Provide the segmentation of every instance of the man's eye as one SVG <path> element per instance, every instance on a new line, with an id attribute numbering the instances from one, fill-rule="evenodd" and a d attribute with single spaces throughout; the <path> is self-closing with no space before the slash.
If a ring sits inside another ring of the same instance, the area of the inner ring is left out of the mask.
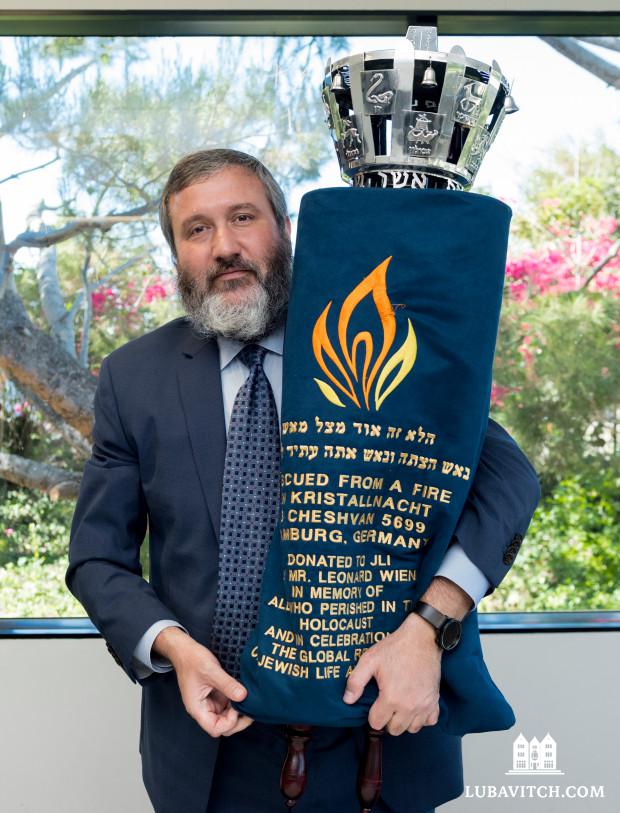
<path id="1" fill-rule="evenodd" d="M 252 220 L 253 220 L 253 216 L 249 214 L 241 213 L 239 213 L 236 217 L 237 222 L 248 222 Z"/>
<path id="2" fill-rule="evenodd" d="M 191 227 L 190 232 L 189 231 L 190 236 L 197 234 L 199 234 L 203 232 L 205 228 L 204 225 L 198 224 Z"/>

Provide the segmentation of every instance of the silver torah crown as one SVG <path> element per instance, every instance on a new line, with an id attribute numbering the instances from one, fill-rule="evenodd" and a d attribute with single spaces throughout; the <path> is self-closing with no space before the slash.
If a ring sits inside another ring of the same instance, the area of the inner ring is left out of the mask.
<path id="1" fill-rule="evenodd" d="M 351 55 L 327 64 L 322 90 L 322 98 L 344 180 L 357 186 L 470 189 L 479 168 L 506 115 L 518 110 L 506 78 L 495 61 L 490 66 L 467 57 L 459 45 L 445 53 L 437 52 L 437 28 L 412 25 L 396 48 Z"/>

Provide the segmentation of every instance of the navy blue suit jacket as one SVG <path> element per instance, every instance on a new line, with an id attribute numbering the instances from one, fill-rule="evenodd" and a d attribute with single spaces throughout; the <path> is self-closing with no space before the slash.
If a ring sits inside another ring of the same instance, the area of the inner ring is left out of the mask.
<path id="1" fill-rule="evenodd" d="M 164 618 L 177 619 L 199 643 L 209 646 L 218 575 L 218 540 L 222 480 L 226 440 L 217 341 L 198 338 L 182 317 L 114 351 L 102 364 L 96 396 L 92 457 L 86 464 L 72 527 L 67 583 L 105 639 L 112 654 L 133 681 L 137 680 L 131 657 L 140 638 L 152 623 Z M 173 671 L 139 680 L 143 687 L 140 744 L 145 784 L 157 813 L 205 813 L 218 744 L 185 711 Z M 539 485 L 533 469 L 507 433 L 490 420 L 480 463 L 456 535 L 468 556 L 486 575 L 494 589 L 508 571 L 539 498 Z M 442 733 L 437 726 L 387 740 L 386 779 L 393 770 L 400 778 L 397 784 L 386 781 L 383 795 L 409 809 L 413 797 L 422 810 L 462 791 L 461 737 Z M 150 550 L 150 582 L 143 580 L 139 549 L 148 531 Z"/>

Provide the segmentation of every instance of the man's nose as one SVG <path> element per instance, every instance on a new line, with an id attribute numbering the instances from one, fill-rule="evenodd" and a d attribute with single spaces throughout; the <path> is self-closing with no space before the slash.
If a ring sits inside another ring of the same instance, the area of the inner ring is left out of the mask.
<path id="1" fill-rule="evenodd" d="M 241 250 L 240 244 L 238 238 L 233 229 L 227 226 L 222 226 L 216 230 L 212 246 L 213 254 L 216 259 L 224 259 L 239 254 Z"/>

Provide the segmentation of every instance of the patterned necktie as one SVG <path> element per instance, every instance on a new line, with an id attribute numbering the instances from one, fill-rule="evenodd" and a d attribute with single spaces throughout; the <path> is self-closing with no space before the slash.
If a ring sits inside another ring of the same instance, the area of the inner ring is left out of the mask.
<path id="1" fill-rule="evenodd" d="M 211 644 L 212 650 L 228 673 L 238 679 L 240 656 L 250 632 L 257 622 L 262 578 L 267 553 L 275 525 L 279 499 L 280 442 L 278 414 L 272 390 L 263 368 L 263 360 L 267 351 L 259 345 L 249 343 L 236 356 L 249 368 L 249 375 L 236 396 L 229 424 L 224 471 L 220 534 L 218 590 Z"/>

